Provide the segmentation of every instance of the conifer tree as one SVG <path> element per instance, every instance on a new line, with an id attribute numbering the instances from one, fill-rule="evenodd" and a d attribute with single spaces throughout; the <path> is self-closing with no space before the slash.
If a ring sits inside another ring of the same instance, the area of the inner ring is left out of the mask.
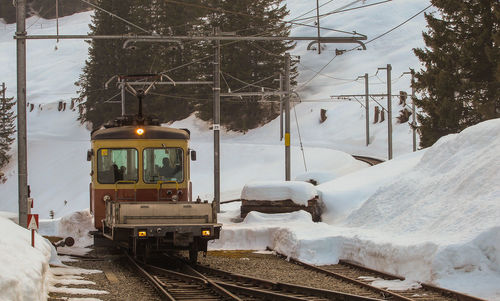
<path id="1" fill-rule="evenodd" d="M 0 169 L 4 167 L 9 161 L 10 157 L 8 153 L 11 148 L 11 145 L 14 140 L 13 135 L 16 132 L 15 127 L 15 119 L 14 112 L 12 109 L 15 103 L 12 98 L 6 98 L 0 97 Z"/>
<path id="2" fill-rule="evenodd" d="M 120 99 L 112 97 L 117 95 L 117 89 L 104 89 L 104 83 L 108 81 L 114 75 L 127 73 L 130 64 L 125 63 L 128 57 L 129 51 L 122 49 L 123 41 L 115 40 L 90 40 L 89 55 L 79 79 L 76 85 L 80 87 L 79 93 L 80 121 L 83 122 L 87 121 L 91 122 L 94 128 L 98 128 L 105 123 L 120 115 L 120 106 L 107 101 Z M 92 18 L 92 22 L 89 26 L 91 33 L 96 35 L 115 34 L 124 34 L 132 31 L 128 25 L 114 18 L 108 14 L 100 10 L 96 10 Z M 132 0 L 98 0 L 97 5 L 126 19 L 131 17 L 129 11 Z"/>
<path id="3" fill-rule="evenodd" d="M 428 25 L 428 32 L 422 33 L 427 48 L 413 50 L 422 63 L 424 69 L 417 73 L 415 87 L 421 94 L 423 98 L 415 100 L 417 105 L 423 112 L 417 117 L 420 123 L 421 146 L 426 147 L 431 145 L 442 136 L 459 132 L 467 127 L 488 119 L 500 117 L 500 80 L 498 75 L 500 68 L 499 28 L 500 24 L 499 11 L 500 2 L 488 0 L 431 0 L 432 4 L 438 9 L 438 14 L 425 14 Z"/>
<path id="4" fill-rule="evenodd" d="M 80 79 L 76 84 L 81 87 L 79 100 L 81 108 L 80 121 L 88 121 L 92 123 L 93 128 L 97 128 L 121 114 L 121 106 L 107 101 L 111 99 L 120 101 L 119 91 L 113 87 L 105 91 L 104 83 L 114 75 L 151 74 L 158 74 L 178 66 L 191 59 L 192 54 L 191 47 L 187 47 L 174 43 L 135 43 L 133 49 L 123 49 L 123 41 L 111 40 L 95 40 L 90 43 L 89 56 Z M 111 34 L 135 34 L 148 35 L 152 34 L 169 35 L 185 35 L 192 34 L 192 23 L 197 21 L 202 15 L 198 10 L 183 11 L 165 1 L 117 0 L 100 0 L 97 5 L 151 32 L 141 31 L 99 10 L 95 11 L 90 28 L 92 34 L 100 35 Z M 187 101 L 180 101 L 175 97 L 169 97 L 164 95 L 175 95 L 190 90 L 186 87 L 169 87 L 159 86 L 144 100 L 144 113 L 148 115 L 154 114 L 164 122 L 184 118 L 194 111 L 194 105 Z M 180 68 L 166 74 L 175 80 L 190 80 L 193 76 L 193 71 L 187 68 Z M 126 99 L 127 114 L 133 114 L 137 112 L 136 98 L 127 94 Z"/>
<path id="5" fill-rule="evenodd" d="M 222 90 L 253 92 L 260 92 L 262 87 L 277 89 L 280 83 L 273 81 L 279 77 L 278 73 L 284 68 L 283 55 L 294 47 L 293 43 L 282 41 L 242 41 L 221 43 L 221 70 L 222 74 L 221 85 Z M 290 26 L 283 22 L 289 12 L 281 0 L 210 0 L 209 5 L 216 8 L 209 17 L 209 28 L 218 28 L 223 32 L 234 32 L 238 35 L 245 36 L 263 35 L 268 36 L 288 36 L 290 32 Z M 261 125 L 275 118 L 279 113 L 279 105 L 275 103 L 262 101 L 260 96 L 229 99 L 223 97 L 221 105 L 221 123 L 229 129 L 239 131 L 246 131 Z M 209 102 L 199 111 L 201 119 L 210 119 L 212 112 L 211 102 Z M 296 67 L 292 65 L 292 73 L 294 79 L 296 75 Z M 255 85 L 250 85 L 255 82 L 259 83 Z M 210 47 L 211 54 L 214 51 Z"/>

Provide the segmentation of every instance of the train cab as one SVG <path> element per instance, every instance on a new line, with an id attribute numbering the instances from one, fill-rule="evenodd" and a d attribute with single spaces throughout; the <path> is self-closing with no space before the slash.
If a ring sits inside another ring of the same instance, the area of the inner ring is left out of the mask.
<path id="1" fill-rule="evenodd" d="M 90 206 L 96 228 L 100 230 L 103 236 L 113 241 L 132 245 L 135 250 L 139 244 L 149 249 L 155 246 L 159 249 L 190 249 L 190 256 L 196 256 L 193 252 L 206 251 L 208 240 L 219 238 L 221 225 L 217 224 L 216 207 L 210 203 L 192 200 L 192 188 L 190 180 L 190 162 L 196 159 L 196 153 L 189 148 L 189 130 L 163 127 L 153 122 L 138 123 L 121 121 L 114 126 L 94 131 L 91 135 L 91 148 L 88 153 L 88 159 L 91 163 Z"/>

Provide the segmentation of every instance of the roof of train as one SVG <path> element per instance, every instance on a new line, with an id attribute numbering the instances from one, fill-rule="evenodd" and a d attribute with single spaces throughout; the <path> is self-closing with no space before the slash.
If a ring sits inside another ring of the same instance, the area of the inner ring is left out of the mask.
<path id="1" fill-rule="evenodd" d="M 189 131 L 186 129 L 177 129 L 153 125 L 149 125 L 145 126 L 124 126 L 101 129 L 96 131 L 91 134 L 91 140 L 121 139 L 177 139 L 188 140 L 190 137 Z M 139 127 L 144 129 L 144 133 L 141 135 L 136 134 L 136 129 Z"/>

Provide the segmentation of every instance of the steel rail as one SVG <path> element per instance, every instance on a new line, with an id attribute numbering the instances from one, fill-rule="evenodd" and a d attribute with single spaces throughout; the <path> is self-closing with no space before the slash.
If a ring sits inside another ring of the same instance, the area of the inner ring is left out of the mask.
<path id="1" fill-rule="evenodd" d="M 241 299 L 222 287 L 209 281 L 203 277 L 198 277 L 162 268 L 147 264 L 142 265 L 142 266 L 127 253 L 125 253 L 126 256 L 131 263 L 139 272 L 155 289 L 160 295 L 162 299 L 171 301 L 182 300 L 187 300 L 192 298 L 208 300 L 217 300 L 222 299 L 227 300 L 242 301 Z M 149 272 L 153 270 L 153 274 Z"/>
<path id="2" fill-rule="evenodd" d="M 471 296 L 466 294 L 451 290 L 435 286 L 435 285 L 424 283 L 419 283 L 423 288 L 427 290 L 436 292 L 452 298 L 459 301 L 486 301 L 486 300 L 476 297 Z M 405 277 L 400 276 L 385 272 L 378 271 L 361 265 L 351 261 L 345 260 L 339 260 L 339 264 L 350 266 L 358 269 L 367 271 L 376 274 L 380 275 L 386 279 L 393 280 L 405 280 Z"/>
<path id="3" fill-rule="evenodd" d="M 230 292 L 211 280 L 207 278 L 193 269 L 186 265 L 185 267 L 196 274 L 196 276 L 193 276 L 186 274 L 174 271 L 168 270 L 158 267 L 150 265 L 147 265 L 146 267 L 157 272 L 157 273 L 170 275 L 174 277 L 182 279 L 189 282 L 197 282 L 202 284 L 210 289 L 212 289 L 222 296 L 227 300 L 231 300 L 242 301 L 240 298 Z"/>
<path id="4" fill-rule="evenodd" d="M 383 289 L 370 285 L 361 281 L 344 276 L 338 273 L 333 272 L 316 266 L 305 263 L 297 259 L 290 257 L 284 255 L 276 252 L 276 254 L 287 259 L 289 261 L 296 264 L 317 272 L 336 278 L 340 280 L 354 284 L 380 294 L 384 299 L 390 296 L 393 300 L 408 301 L 412 301 L 412 299 L 407 298 L 396 293 Z"/>
<path id="5" fill-rule="evenodd" d="M 162 299 L 167 300 L 174 301 L 176 300 L 168 291 L 164 289 L 163 285 L 154 277 L 151 275 L 144 269 L 127 253 L 125 253 L 125 254 L 129 261 L 138 271 L 154 288 L 161 296 Z"/>
<path id="6" fill-rule="evenodd" d="M 289 261 L 324 274 L 349 282 L 357 284 L 381 293 L 384 298 L 391 297 L 391 300 L 414 301 L 420 298 L 411 298 L 416 293 L 414 290 L 409 292 L 399 291 L 397 293 L 373 286 L 369 284 L 343 275 L 330 270 L 307 264 L 293 258 L 288 258 Z M 486 300 L 455 291 L 420 282 L 422 289 L 439 294 L 443 297 L 459 301 L 486 301 Z M 405 278 L 400 276 L 368 268 L 350 261 L 340 260 L 338 264 L 372 273 L 378 275 L 387 280 L 405 280 Z M 279 256 L 286 257 L 284 255 L 277 253 Z M 405 295 L 411 295 L 408 297 Z"/>
<path id="7" fill-rule="evenodd" d="M 353 155 L 351 156 L 357 160 L 364 162 L 372 166 L 379 164 L 384 162 L 384 160 L 379 159 L 371 157 L 355 155 Z"/>

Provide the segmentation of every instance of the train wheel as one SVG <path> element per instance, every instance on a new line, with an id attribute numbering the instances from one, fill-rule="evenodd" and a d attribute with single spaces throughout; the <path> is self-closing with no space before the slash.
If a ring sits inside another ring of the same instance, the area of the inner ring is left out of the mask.
<path id="1" fill-rule="evenodd" d="M 198 254 L 198 250 L 196 245 L 194 243 L 189 250 L 189 259 L 190 263 L 197 263 Z"/>

